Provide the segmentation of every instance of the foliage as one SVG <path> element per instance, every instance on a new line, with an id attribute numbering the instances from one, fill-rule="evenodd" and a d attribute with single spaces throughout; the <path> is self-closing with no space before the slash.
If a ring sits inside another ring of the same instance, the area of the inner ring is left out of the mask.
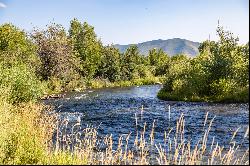
<path id="1" fill-rule="evenodd" d="M 153 67 L 155 67 L 155 73 L 153 73 L 157 76 L 163 75 L 166 74 L 167 71 L 169 66 L 170 57 L 166 54 L 164 52 L 162 49 L 158 50 L 154 49 L 150 50 L 149 51 L 148 60 L 150 65 Z"/>
<path id="2" fill-rule="evenodd" d="M 67 81 L 68 81 L 72 80 L 72 76 L 76 75 L 77 74 L 77 70 L 79 66 L 77 58 L 74 56 L 73 51 L 73 46 L 70 39 L 69 40 L 64 29 L 62 26 L 54 24 L 48 26 L 46 30 L 41 31 L 37 29 L 34 30 L 32 34 L 32 38 L 35 44 L 37 45 L 38 49 L 38 55 L 40 58 L 42 62 L 42 64 L 40 68 L 40 73 L 43 79 L 47 80 L 53 77 Z"/>
<path id="3" fill-rule="evenodd" d="M 28 38 L 26 33 L 18 28 L 11 24 L 4 24 L 0 26 L 0 62 L 7 66 L 13 66 L 20 63 L 25 64 L 31 69 L 35 69 L 36 71 L 36 67 L 40 65 L 40 59 L 37 57 L 36 52 L 37 49 L 35 44 L 33 44 L 31 40 Z"/>
<path id="4" fill-rule="evenodd" d="M 44 88 L 41 83 L 37 78 L 34 72 L 34 71 L 23 64 L 21 64 L 17 66 L 6 67 L 4 64 L 0 63 L 0 88 L 2 88 L 8 90 L 6 97 L 10 103 L 14 103 L 27 102 L 31 100 L 35 100 L 41 96 L 44 91 Z"/>
<path id="5" fill-rule="evenodd" d="M 201 54 L 193 59 L 185 58 L 182 56 L 176 56 L 171 58 L 170 66 L 168 72 L 166 81 L 163 88 L 158 95 L 161 99 L 188 100 L 205 100 L 221 102 L 247 102 L 248 98 L 249 90 L 248 86 L 249 82 L 249 45 L 238 45 L 238 38 L 234 38 L 231 32 L 227 31 L 224 31 L 222 27 L 218 26 L 217 31 L 219 38 L 219 42 L 211 41 L 206 41 L 201 44 L 199 48 Z"/>
<path id="6" fill-rule="evenodd" d="M 82 25 L 76 18 L 71 21 L 71 25 L 69 31 L 70 38 L 72 39 L 74 48 L 74 52 L 80 59 L 80 74 L 88 79 L 92 79 L 96 73 L 100 63 L 102 48 L 103 47 L 101 41 L 97 39 L 97 37 L 94 31 L 94 27 L 93 27 L 89 25 L 85 21 Z"/>
<path id="7" fill-rule="evenodd" d="M 112 82 L 114 82 L 120 80 L 121 66 L 121 59 L 119 50 L 115 48 L 112 46 L 108 46 L 103 48 L 103 52 L 102 54 L 100 66 L 99 65 L 97 76 L 99 76 L 103 78 L 107 78 Z"/>
<path id="8" fill-rule="evenodd" d="M 94 28 L 85 22 L 82 23 L 74 18 L 70 23 L 70 27 L 67 34 L 65 30 L 61 25 L 53 23 L 47 25 L 46 29 L 42 30 L 35 28 L 32 32 L 28 34 L 14 26 L 10 24 L 5 24 L 0 27 L 0 62 L 4 68 L 17 68 L 24 66 L 31 69 L 27 74 L 35 72 L 36 75 L 31 74 L 31 81 L 38 79 L 42 82 L 42 86 L 47 91 L 43 93 L 58 93 L 64 91 L 71 91 L 77 89 L 84 89 L 88 87 L 104 87 L 125 85 L 138 85 L 136 80 L 154 80 L 154 77 L 166 74 L 168 67 L 169 57 L 161 50 L 159 50 L 153 60 L 149 60 L 151 55 L 148 56 L 140 55 L 137 46 L 130 46 L 124 54 L 120 53 L 113 45 L 103 46 L 95 33 Z M 33 97 L 26 96 L 27 100 L 20 96 L 20 101 L 27 101 L 40 95 L 33 95 Z M 148 84 L 147 81 L 138 82 L 141 84 Z M 39 91 L 40 81 L 38 86 L 33 86 Z M 19 75 L 17 71 L 13 71 L 15 76 Z M 154 60 L 158 63 L 153 63 Z"/>
<path id="9" fill-rule="evenodd" d="M 134 45 L 131 45 L 122 56 L 121 61 L 122 61 L 121 68 L 123 72 L 122 75 L 123 80 L 131 80 L 139 77 L 138 71 L 137 64 L 140 64 L 140 57 L 138 47 Z"/>

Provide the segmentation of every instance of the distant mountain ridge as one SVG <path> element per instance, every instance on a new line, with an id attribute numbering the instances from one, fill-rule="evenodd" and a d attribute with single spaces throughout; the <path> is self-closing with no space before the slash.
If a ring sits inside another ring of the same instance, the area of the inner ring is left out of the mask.
<path id="1" fill-rule="evenodd" d="M 177 38 L 172 38 L 174 39 L 170 39 L 164 40 L 160 39 L 156 40 L 148 41 L 136 44 L 120 45 L 119 44 L 113 45 L 117 48 L 122 52 L 125 52 L 128 47 L 132 45 L 137 45 L 139 49 L 141 54 L 146 55 L 147 55 L 149 50 L 154 48 L 159 49 L 161 49 L 169 55 L 172 56 L 178 54 L 186 54 L 192 57 L 196 56 L 199 52 L 198 48 L 200 44 L 199 42 L 194 42 L 189 40 Z"/>

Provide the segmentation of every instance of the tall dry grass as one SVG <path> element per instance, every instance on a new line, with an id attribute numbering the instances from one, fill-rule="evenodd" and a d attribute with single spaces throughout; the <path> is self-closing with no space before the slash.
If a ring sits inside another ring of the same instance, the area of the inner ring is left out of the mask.
<path id="1" fill-rule="evenodd" d="M 208 138 L 213 122 L 216 117 L 208 121 L 208 112 L 204 118 L 203 135 L 201 139 L 196 142 L 195 146 L 191 146 L 191 140 L 186 140 L 184 135 L 185 131 L 185 119 L 183 113 L 176 123 L 175 127 L 170 129 L 164 133 L 164 145 L 158 144 L 154 141 L 154 135 L 155 123 L 154 121 L 150 133 L 149 138 L 145 137 L 147 123 L 145 123 L 142 131 L 137 131 L 135 139 L 133 140 L 133 148 L 129 144 L 131 133 L 121 135 L 118 141 L 118 145 L 116 147 L 112 135 L 112 134 L 100 139 L 98 135 L 98 130 L 92 127 L 81 129 L 81 121 L 80 117 L 75 123 L 70 124 L 69 120 L 65 118 L 62 122 L 57 121 L 57 128 L 55 145 L 53 154 L 59 151 L 66 151 L 71 153 L 76 158 L 80 160 L 84 160 L 86 164 L 117 165 L 147 165 L 151 164 L 168 165 L 172 164 L 179 165 L 186 165 L 203 164 L 212 165 L 216 164 L 223 165 L 227 165 L 231 164 L 238 165 L 249 165 L 249 148 L 244 153 L 240 153 L 240 145 L 237 145 L 234 139 L 237 134 L 238 130 L 235 131 L 229 143 L 229 149 L 224 148 L 225 145 L 219 145 L 214 138 L 210 146 L 208 144 Z M 249 139 L 249 127 L 245 133 L 244 139 Z M 99 149 L 101 141 L 103 144 L 101 150 Z M 137 117 L 135 117 L 136 125 L 137 129 Z M 60 125 L 62 129 L 58 129 Z"/>

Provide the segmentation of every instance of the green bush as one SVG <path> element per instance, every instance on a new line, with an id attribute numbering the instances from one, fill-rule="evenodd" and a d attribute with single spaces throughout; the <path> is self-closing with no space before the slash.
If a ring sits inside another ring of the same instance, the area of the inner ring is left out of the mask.
<path id="1" fill-rule="evenodd" d="M 222 96 L 230 94 L 228 93 L 233 93 L 234 91 L 235 89 L 236 91 L 237 82 L 231 79 L 226 79 L 222 78 L 222 79 L 217 80 L 211 83 L 211 89 L 212 95 L 218 96 L 220 95 Z"/>
<path id="2" fill-rule="evenodd" d="M 213 96 L 213 100 L 221 102 L 241 102 L 239 101 L 247 102 L 248 100 L 249 90 L 248 86 L 246 87 L 239 86 L 235 80 L 229 79 L 221 79 L 217 81 L 214 81 L 211 85 L 212 92 Z"/>
<path id="3" fill-rule="evenodd" d="M 22 64 L 16 66 L 6 67 L 4 65 L 0 64 L 0 74 L 1 72 L 0 79 L 0 88 L 8 89 L 6 90 L 9 92 L 5 93 L 5 94 L 7 98 L 10 103 L 18 103 L 23 102 L 34 101 L 37 99 L 43 94 L 44 90 L 41 83 L 36 77 L 34 72 L 29 68 L 26 65 Z"/>
<path id="4" fill-rule="evenodd" d="M 80 79 L 74 79 L 70 81 L 67 83 L 66 84 L 64 89 L 66 90 L 64 91 L 77 91 L 81 90 L 86 89 L 86 81 L 82 78 L 78 78 Z"/>

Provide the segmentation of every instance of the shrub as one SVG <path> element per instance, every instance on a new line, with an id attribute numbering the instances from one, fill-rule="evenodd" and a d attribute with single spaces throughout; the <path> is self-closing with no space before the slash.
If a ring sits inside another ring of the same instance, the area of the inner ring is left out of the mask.
<path id="1" fill-rule="evenodd" d="M 110 81 L 107 79 L 94 79 L 89 82 L 87 84 L 89 88 L 97 88 L 110 87 L 111 85 Z"/>
<path id="2" fill-rule="evenodd" d="M 249 90 L 248 86 L 246 87 L 238 86 L 236 81 L 232 79 L 221 79 L 217 81 L 214 81 L 211 85 L 212 92 L 213 96 L 213 100 L 223 102 L 221 101 L 227 102 L 225 101 L 232 102 L 238 102 L 242 101 L 247 102 L 248 100 Z"/>
<path id="3" fill-rule="evenodd" d="M 26 66 L 27 65 L 22 64 L 15 66 L 7 67 L 3 66 L 0 62 L 0 74 L 1 72 L 0 79 L 0 87 L 8 90 L 8 93 L 6 93 L 8 101 L 11 103 L 15 103 L 26 102 L 33 100 L 33 101 L 40 97 L 43 94 L 44 90 L 42 86 L 40 81 L 36 78 L 34 71 Z"/>

